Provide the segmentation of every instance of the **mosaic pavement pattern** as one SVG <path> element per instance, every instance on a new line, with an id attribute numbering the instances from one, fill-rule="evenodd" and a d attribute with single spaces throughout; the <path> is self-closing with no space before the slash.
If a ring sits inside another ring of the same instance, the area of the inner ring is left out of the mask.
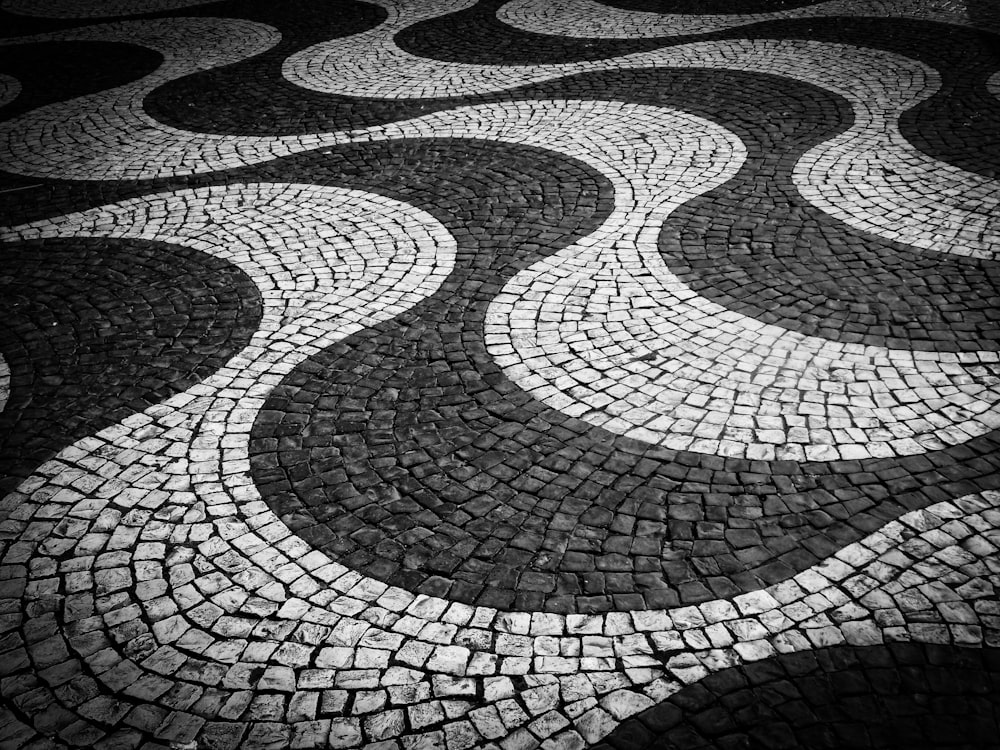
<path id="1" fill-rule="evenodd" d="M 341 0 L 4 0 L 0 5 L 0 408 L 0 748 L 495 750 L 611 748 L 1000 748 L 1000 8 L 986 0 Z"/>

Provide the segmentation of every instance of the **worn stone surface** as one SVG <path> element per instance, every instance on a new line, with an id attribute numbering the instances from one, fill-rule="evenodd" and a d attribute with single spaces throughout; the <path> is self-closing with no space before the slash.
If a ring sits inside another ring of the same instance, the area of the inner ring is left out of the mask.
<path id="1" fill-rule="evenodd" d="M 913 747 L 996 747 L 1000 633 L 1000 347 L 998 333 L 1000 16 L 979 0 L 756 0 L 750 3 L 553 0 L 338 3 L 171 0 L 8 0 L 0 11 L 0 275 L 8 312 L 0 340 L 0 742 L 9 748 L 368 748 Z"/>

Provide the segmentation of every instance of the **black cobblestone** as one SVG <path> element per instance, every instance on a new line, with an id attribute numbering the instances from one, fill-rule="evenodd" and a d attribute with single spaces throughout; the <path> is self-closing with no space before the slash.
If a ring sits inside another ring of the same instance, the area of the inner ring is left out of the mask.
<path id="1" fill-rule="evenodd" d="M 718 672 L 623 723 L 594 750 L 639 750 L 758 749 L 778 750 L 788 748 L 882 750 L 936 749 L 987 750 L 1000 747 L 1000 653 L 995 649 L 978 650 L 916 644 L 893 644 L 860 648 L 837 648 L 777 656 L 762 662 Z"/>
<path id="2" fill-rule="evenodd" d="M 7 319 L 0 335 L 0 349 L 11 371 L 11 395 L 0 415 L 0 471 L 5 491 L 64 446 L 183 390 L 216 371 L 226 360 L 244 346 L 257 327 L 260 314 L 259 292 L 244 274 L 228 264 L 187 249 L 137 240 L 80 239 L 36 241 L 0 245 L 0 293 L 5 301 Z"/>

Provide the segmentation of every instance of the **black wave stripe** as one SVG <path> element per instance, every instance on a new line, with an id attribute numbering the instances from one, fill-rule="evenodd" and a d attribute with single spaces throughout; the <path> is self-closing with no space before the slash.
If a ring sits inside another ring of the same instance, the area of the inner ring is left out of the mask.
<path id="1" fill-rule="evenodd" d="M 0 8 L 0 39 L 6 39 L 54 32 L 111 21 L 121 20 L 120 18 L 108 19 L 93 19 L 49 18 L 30 16 L 13 13 Z"/>
<path id="2" fill-rule="evenodd" d="M 692 69 L 688 70 L 641 70 L 586 74 L 536 86 L 517 92 L 530 98 L 590 98 L 605 90 L 634 103 L 681 109 L 717 122 L 737 134 L 748 149 L 748 158 L 738 174 L 723 185 L 679 207 L 663 225 L 659 247 L 669 268 L 700 294 L 734 311 L 792 330 L 837 341 L 924 351 L 979 351 L 1000 349 L 1000 262 L 956 256 L 918 249 L 861 232 L 830 216 L 802 198 L 790 175 L 803 153 L 846 130 L 854 122 L 851 107 L 843 98 L 810 85 L 768 75 Z"/>
<path id="3" fill-rule="evenodd" d="M 0 417 L 0 494 L 5 494 L 21 479 L 63 447 L 184 390 L 212 374 L 249 341 L 261 317 L 261 301 L 254 283 L 233 265 L 190 249 L 147 241 L 77 238 L 22 241 L 0 245 L 0 295 L 4 299 L 5 321 L 0 333 L 0 349 L 11 370 L 11 395 Z"/>
<path id="4" fill-rule="evenodd" d="M 1000 650 L 994 648 L 972 649 L 913 643 L 892 643 L 884 645 L 861 647 L 844 646 L 776 656 L 766 660 L 721 671 L 679 691 L 664 702 L 622 722 L 607 738 L 593 746 L 594 750 L 703 750 L 713 749 L 822 750 L 995 750 L 1000 747 Z"/>
<path id="5" fill-rule="evenodd" d="M 918 148 L 935 158 L 992 178 L 1000 174 L 1000 141 L 994 136 L 1000 127 L 1000 102 L 986 90 L 985 82 L 1000 66 L 1000 36 L 951 25 L 903 19 L 828 18 L 769 21 L 706 34 L 643 40 L 574 39 L 528 33 L 500 23 L 494 16 L 500 0 L 492 0 L 467 10 L 417 24 L 398 33 L 396 43 L 411 53 L 428 58 L 482 64 L 538 64 L 600 59 L 698 41 L 737 39 L 808 39 L 889 50 L 924 62 L 943 73 L 943 87 L 938 93 L 908 112 L 901 119 L 901 131 Z M 288 134 L 363 127 L 475 102 L 506 100 L 511 92 L 486 93 L 481 96 L 418 100 L 359 99 L 312 91 L 292 85 L 280 76 L 281 60 L 320 39 L 360 32 L 382 21 L 381 13 L 366 4 L 352 3 L 346 8 L 322 5 L 302 7 L 292 20 L 270 13 L 267 7 L 229 10 L 231 14 L 273 24 L 283 32 L 280 46 L 250 60 L 171 81 L 150 94 L 143 104 L 149 114 L 160 121 L 176 127 L 200 131 L 263 135 Z"/>
<path id="6" fill-rule="evenodd" d="M 421 57 L 484 64 L 532 64 L 601 59 L 698 41 L 737 39 L 809 39 L 891 51 L 926 63 L 942 73 L 942 90 L 901 117 L 901 131 L 917 147 L 933 157 L 991 178 L 1000 175 L 1000 141 L 995 135 L 1000 128 L 1000 102 L 986 90 L 985 81 L 1000 68 L 1000 36 L 973 29 L 939 23 L 900 19 L 835 17 L 766 21 L 712 33 L 641 40 L 573 39 L 535 34 L 501 24 L 495 17 L 495 5 L 479 3 L 472 9 L 415 25 L 397 35 L 397 45 Z"/>
<path id="7" fill-rule="evenodd" d="M 919 250 L 855 230 L 804 200 L 792 181 L 792 169 L 805 152 L 847 128 L 854 119 L 848 104 L 838 97 L 803 85 L 789 85 L 777 77 L 724 74 L 696 71 L 666 71 L 656 76 L 624 73 L 605 77 L 602 84 L 627 93 L 632 100 L 681 108 L 724 125 L 738 134 L 750 153 L 740 172 L 725 184 L 683 205 L 664 222 L 659 247 L 669 268 L 698 293 L 730 309 L 788 329 L 846 343 L 931 351 L 976 351 L 1000 349 L 1000 262 Z M 656 97 L 643 96 L 642 90 L 656 90 Z"/>
<path id="8" fill-rule="evenodd" d="M 155 71 L 163 61 L 162 55 L 146 48 L 123 43 L 70 41 L 0 46 L 0 73 L 11 75 L 20 82 L 22 89 L 17 98 L 5 106 L 0 107 L 0 117 L 8 119 L 45 105 L 97 92 L 131 82 Z"/>
<path id="9" fill-rule="evenodd" d="M 803 153 L 847 128 L 852 120 L 851 108 L 842 98 L 811 86 L 775 76 L 708 70 L 644 70 L 585 74 L 521 88 L 495 99 L 600 98 L 612 90 L 618 100 L 688 110 L 735 130 L 747 143 L 751 154 L 737 178 L 684 206 L 664 226 L 660 246 L 671 269 L 700 293 L 729 308 L 796 331 L 840 341 L 910 349 L 945 351 L 994 349 L 998 348 L 998 263 L 927 252 L 858 232 L 804 201 L 791 181 L 791 170 Z M 436 110 L 446 103 L 438 100 L 430 103 L 387 104 L 398 115 L 418 116 L 423 105 Z M 379 119 L 388 112 L 354 101 L 349 108 L 354 117 Z"/>
<path id="10" fill-rule="evenodd" d="M 232 134 L 263 135 L 295 134 L 364 127 L 374 122 L 384 122 L 412 116 L 428 109 L 420 104 L 379 100 L 360 100 L 312 91 L 292 84 L 281 75 L 282 65 L 287 58 L 300 50 L 326 40 L 356 34 L 374 27 L 385 20 L 386 12 L 381 7 L 361 2 L 316 3 L 309 0 L 289 0 L 278 6 L 267 0 L 254 0 L 247 3 L 224 3 L 227 17 L 237 17 L 268 24 L 279 30 L 282 36 L 280 43 L 263 53 L 243 61 L 169 82 L 147 95 L 143 103 L 144 110 L 159 121 L 191 130 Z"/>
<path id="11" fill-rule="evenodd" d="M 620 9 L 669 14 L 673 13 L 697 15 L 714 14 L 749 14 L 774 12 L 815 5 L 829 0 L 752 0 L 734 3 L 729 0 L 598 0 L 601 4 Z"/>
<path id="12" fill-rule="evenodd" d="M 942 90 L 901 117 L 901 131 L 915 146 L 935 158 L 990 177 L 1000 176 L 1000 140 L 995 135 L 1000 129 L 1000 102 L 986 90 L 985 81 L 1000 68 L 1000 35 L 954 25 L 905 19 L 832 17 L 765 21 L 711 33 L 642 40 L 570 39 L 527 32 L 500 23 L 494 15 L 501 2 L 479 3 L 471 9 L 414 25 L 396 36 L 397 44 L 413 54 L 430 58 L 480 64 L 537 64 L 601 59 L 696 41 L 736 39 L 809 39 L 891 51 L 926 63 L 942 74 Z M 691 12 L 726 12 L 709 10 L 707 4 L 691 0 Z M 719 0 L 719 7 L 729 5 L 729 12 L 759 12 Z M 759 5 L 805 6 L 813 3 L 764 2 Z M 664 12 L 686 12 L 663 8 Z"/>
<path id="13" fill-rule="evenodd" d="M 394 40 L 399 48 L 418 56 L 441 60 L 488 65 L 552 64 L 604 59 L 669 46 L 674 43 L 674 39 L 619 39 L 568 37 L 531 32 L 513 27 L 500 21 L 495 14 L 508 0 L 482 0 L 470 8 L 409 26 L 397 33 Z"/>
<path id="14" fill-rule="evenodd" d="M 934 158 L 994 179 L 1000 178 L 1000 139 L 996 135 L 1000 128 L 1000 102 L 986 90 L 986 81 L 1000 69 L 1000 35 L 961 26 L 900 19 L 874 18 L 837 18 L 828 20 L 802 19 L 755 25 L 741 30 L 747 38 L 804 38 L 885 50 L 924 62 L 941 75 L 940 91 L 903 114 L 900 120 L 900 131 L 913 145 Z M 968 13 L 971 21 L 976 21 L 975 3 L 969 3 Z"/>
<path id="15" fill-rule="evenodd" d="M 509 276 L 594 229 L 611 206 L 610 185 L 588 168 L 549 152 L 494 143 L 424 140 L 339 148 L 269 166 L 278 180 L 284 172 L 379 192 L 428 210 L 459 240 L 458 266 L 440 291 L 398 317 L 342 341 L 298 366 L 271 394 L 252 431 L 252 475 L 266 502 L 300 536 L 351 567 L 389 583 L 455 600 L 507 608 L 571 612 L 662 607 L 749 591 L 790 577 L 908 510 L 1000 484 L 1000 459 L 994 434 L 945 450 L 897 459 L 811 463 L 749 461 L 661 449 L 594 428 L 537 402 L 505 378 L 485 351 L 482 320 L 489 304 Z"/>
<path id="16" fill-rule="evenodd" d="M 319 92 L 293 85 L 281 76 L 281 64 L 291 55 L 322 40 L 357 33 L 379 24 L 385 16 L 381 9 L 360 2 L 332 5 L 303 2 L 294 20 L 283 14 L 268 14 L 270 4 L 262 3 L 258 13 L 251 13 L 248 6 L 233 7 L 231 15 L 269 23 L 282 31 L 282 42 L 269 52 L 233 65 L 193 74 L 160 86 L 144 98 L 143 107 L 148 114 L 164 124 L 195 131 L 253 135 L 279 135 L 361 128 L 474 103 L 510 99 L 510 92 L 488 92 L 483 95 L 416 100 L 359 98 Z M 489 64 L 529 63 L 597 59 L 664 46 L 662 40 L 604 40 L 590 41 L 529 34 L 499 23 L 494 13 L 502 3 L 490 1 L 464 11 L 418 24 L 397 34 L 396 43 L 420 56 Z M 494 52 L 483 52 L 483 44 Z"/>

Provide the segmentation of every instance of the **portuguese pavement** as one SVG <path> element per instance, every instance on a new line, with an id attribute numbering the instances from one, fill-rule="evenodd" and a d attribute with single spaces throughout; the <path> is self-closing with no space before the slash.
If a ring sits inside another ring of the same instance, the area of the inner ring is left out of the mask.
<path id="1" fill-rule="evenodd" d="M 373 750 L 653 748 L 1000 748 L 1000 7 L 990 0 L 282 0 L 4 0 L 0 6 L 0 407 L 0 748 L 369 748 Z"/>

